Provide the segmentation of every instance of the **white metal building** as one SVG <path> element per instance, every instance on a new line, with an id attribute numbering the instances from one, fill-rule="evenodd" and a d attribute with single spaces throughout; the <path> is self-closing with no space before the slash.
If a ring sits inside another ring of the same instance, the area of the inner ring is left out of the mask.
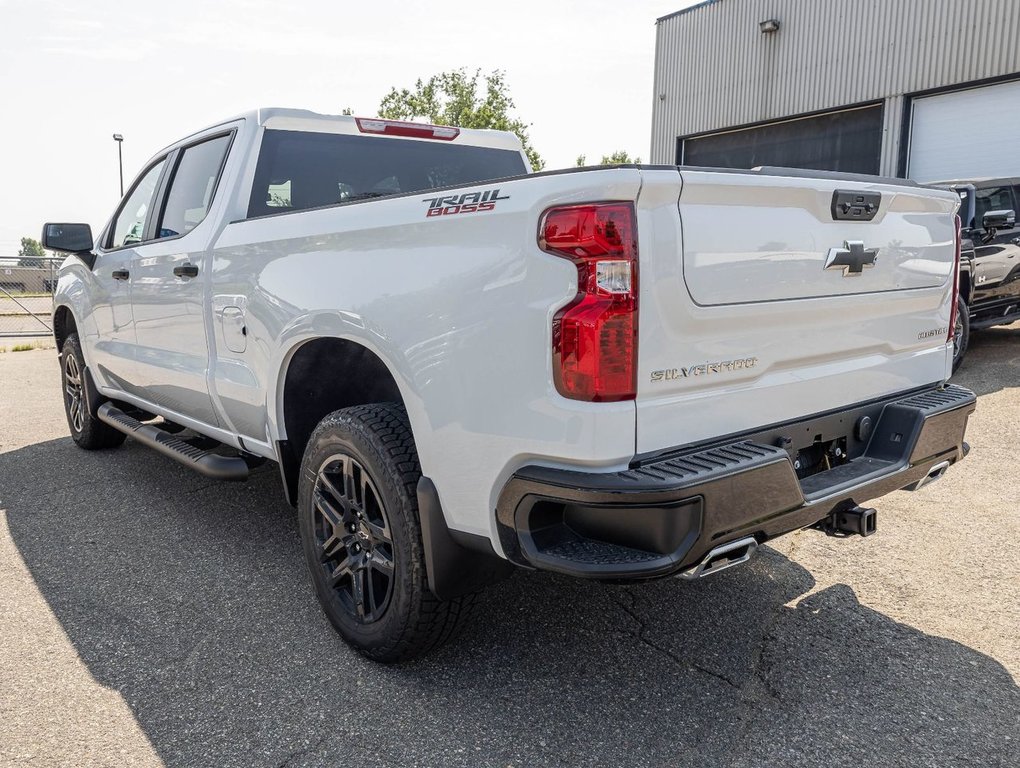
<path id="1" fill-rule="evenodd" d="M 734 167 L 776 165 L 910 177 L 920 181 L 995 176 L 1020 176 L 1020 0 L 709 0 L 658 20 L 653 108 L 651 158 L 655 163 Z"/>

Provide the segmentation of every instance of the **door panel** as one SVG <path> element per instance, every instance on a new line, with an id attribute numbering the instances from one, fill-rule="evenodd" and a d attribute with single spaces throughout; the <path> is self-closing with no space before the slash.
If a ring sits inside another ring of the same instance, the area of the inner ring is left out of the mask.
<path id="1" fill-rule="evenodd" d="M 974 309 L 1002 304 L 1002 311 L 1010 310 L 1010 305 L 1020 304 L 1020 227 L 999 230 L 986 242 L 982 242 L 983 230 L 976 233 L 973 238 L 975 247 L 973 296 L 971 304 Z M 983 215 L 990 210 L 1017 209 L 1017 202 L 1009 185 L 999 185 L 994 187 L 978 188 L 975 195 L 975 226 L 980 228 Z"/>
<path id="2" fill-rule="evenodd" d="M 132 266 L 132 299 L 137 347 L 136 362 L 139 382 L 152 403 L 217 427 L 220 421 L 209 390 L 210 344 L 206 294 L 208 275 L 206 251 L 212 236 L 209 212 L 232 135 L 228 133 L 206 139 L 180 150 L 174 157 L 174 168 L 168 179 L 158 220 L 149 224 L 154 240 L 141 249 Z"/>
<path id="3" fill-rule="evenodd" d="M 132 186 L 117 212 L 98 249 L 98 256 L 93 273 L 93 294 L 90 298 L 98 334 L 89 351 L 91 364 L 101 383 L 111 388 L 140 395 L 135 364 L 135 334 L 131 290 L 131 271 L 139 247 L 144 247 L 143 238 L 166 166 L 166 157 L 156 161 L 142 172 Z"/>
<path id="4" fill-rule="evenodd" d="M 89 299 L 97 333 L 88 350 L 90 366 L 98 381 L 108 387 L 122 391 L 134 390 L 135 376 L 133 361 L 135 341 L 129 279 L 121 279 L 124 271 L 129 271 L 133 254 L 131 249 L 100 254 L 93 271 L 92 294 Z"/>
<path id="5" fill-rule="evenodd" d="M 192 252 L 181 250 L 179 241 L 163 242 L 156 241 L 142 249 L 132 266 L 132 302 L 135 324 L 137 377 L 146 399 L 155 404 L 212 425 L 220 425 L 208 391 L 207 377 L 210 359 L 206 335 L 204 302 L 205 278 L 204 249 Z M 173 269 L 187 266 L 198 267 L 196 277 L 176 276 Z"/>

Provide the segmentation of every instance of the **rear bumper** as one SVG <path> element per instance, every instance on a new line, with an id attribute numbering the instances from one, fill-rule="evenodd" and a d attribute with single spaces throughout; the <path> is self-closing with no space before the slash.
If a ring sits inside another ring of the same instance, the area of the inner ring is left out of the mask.
<path id="1" fill-rule="evenodd" d="M 968 419 L 977 404 L 974 393 L 951 384 L 737 436 L 711 446 L 679 449 L 639 460 L 628 471 L 593 473 L 529 466 L 516 472 L 503 489 L 497 507 L 497 522 L 504 554 L 518 565 L 591 578 L 652 578 L 682 571 L 722 544 L 751 536 L 760 542 L 812 524 L 849 505 L 856 505 L 899 489 L 917 487 L 966 455 L 964 436 Z M 793 462 L 801 435 L 839 440 L 851 461 L 800 479 Z M 871 424 L 870 433 L 860 430 L 865 417 Z"/>

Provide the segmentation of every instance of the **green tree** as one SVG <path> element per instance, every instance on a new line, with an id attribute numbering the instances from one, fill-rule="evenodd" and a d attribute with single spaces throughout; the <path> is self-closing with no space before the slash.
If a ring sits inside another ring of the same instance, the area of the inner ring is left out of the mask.
<path id="1" fill-rule="evenodd" d="M 609 155 L 603 155 L 599 164 L 604 165 L 631 164 L 639 164 L 642 162 L 640 157 L 631 158 L 628 152 L 624 150 L 618 150 Z M 576 162 L 576 167 L 582 167 L 586 165 L 586 156 L 582 154 L 577 157 Z"/>
<path id="2" fill-rule="evenodd" d="M 436 74 L 426 81 L 417 80 L 413 89 L 393 89 L 381 100 L 379 116 L 386 119 L 405 120 L 425 120 L 430 123 L 468 128 L 493 129 L 513 132 L 519 137 L 534 170 L 541 170 L 545 163 L 531 145 L 528 133 L 530 125 L 512 114 L 515 106 L 508 90 L 503 72 L 498 70 L 483 75 L 480 68 L 470 75 L 464 68 Z"/>
<path id="3" fill-rule="evenodd" d="M 18 260 L 17 265 L 21 267 L 43 267 L 43 260 L 47 254 L 38 241 L 32 238 L 24 237 L 21 240 L 21 246 L 18 253 Z"/>
<path id="4" fill-rule="evenodd" d="M 631 164 L 641 164 L 640 157 L 631 158 L 629 154 L 623 150 L 618 150 L 609 155 L 603 155 L 601 161 L 601 165 Z"/>

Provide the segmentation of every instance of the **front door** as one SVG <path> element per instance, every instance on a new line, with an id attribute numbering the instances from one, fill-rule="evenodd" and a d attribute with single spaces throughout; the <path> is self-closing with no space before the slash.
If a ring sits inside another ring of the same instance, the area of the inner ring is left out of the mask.
<path id="1" fill-rule="evenodd" d="M 136 344 L 135 362 L 139 383 L 153 404 L 213 426 L 221 424 L 209 391 L 210 341 L 207 335 L 210 315 L 206 295 L 209 282 L 209 247 L 214 235 L 214 221 L 207 218 L 233 133 L 227 133 L 200 140 L 171 154 L 173 169 L 165 178 L 161 209 L 151 223 L 153 239 L 137 251 L 131 267 L 132 299 Z"/>
<path id="2" fill-rule="evenodd" d="M 98 245 L 90 298 L 95 326 L 94 330 L 86 327 L 83 342 L 90 367 L 98 382 L 111 389 L 138 394 L 137 371 L 135 364 L 135 332 L 131 301 L 131 269 L 139 247 L 144 247 L 144 232 L 166 164 L 165 156 L 152 164 L 139 176 L 118 210 L 110 227 Z"/>
<path id="3" fill-rule="evenodd" d="M 972 304 L 1003 304 L 1003 310 L 1008 310 L 1011 305 L 1020 304 L 1020 228 L 998 229 L 992 237 L 983 243 L 979 233 L 974 239 L 975 248 L 974 279 Z M 975 195 L 975 227 L 981 227 L 984 214 L 990 211 L 1011 210 L 1020 215 L 1013 188 L 1006 183 L 992 187 L 978 188 Z"/>

